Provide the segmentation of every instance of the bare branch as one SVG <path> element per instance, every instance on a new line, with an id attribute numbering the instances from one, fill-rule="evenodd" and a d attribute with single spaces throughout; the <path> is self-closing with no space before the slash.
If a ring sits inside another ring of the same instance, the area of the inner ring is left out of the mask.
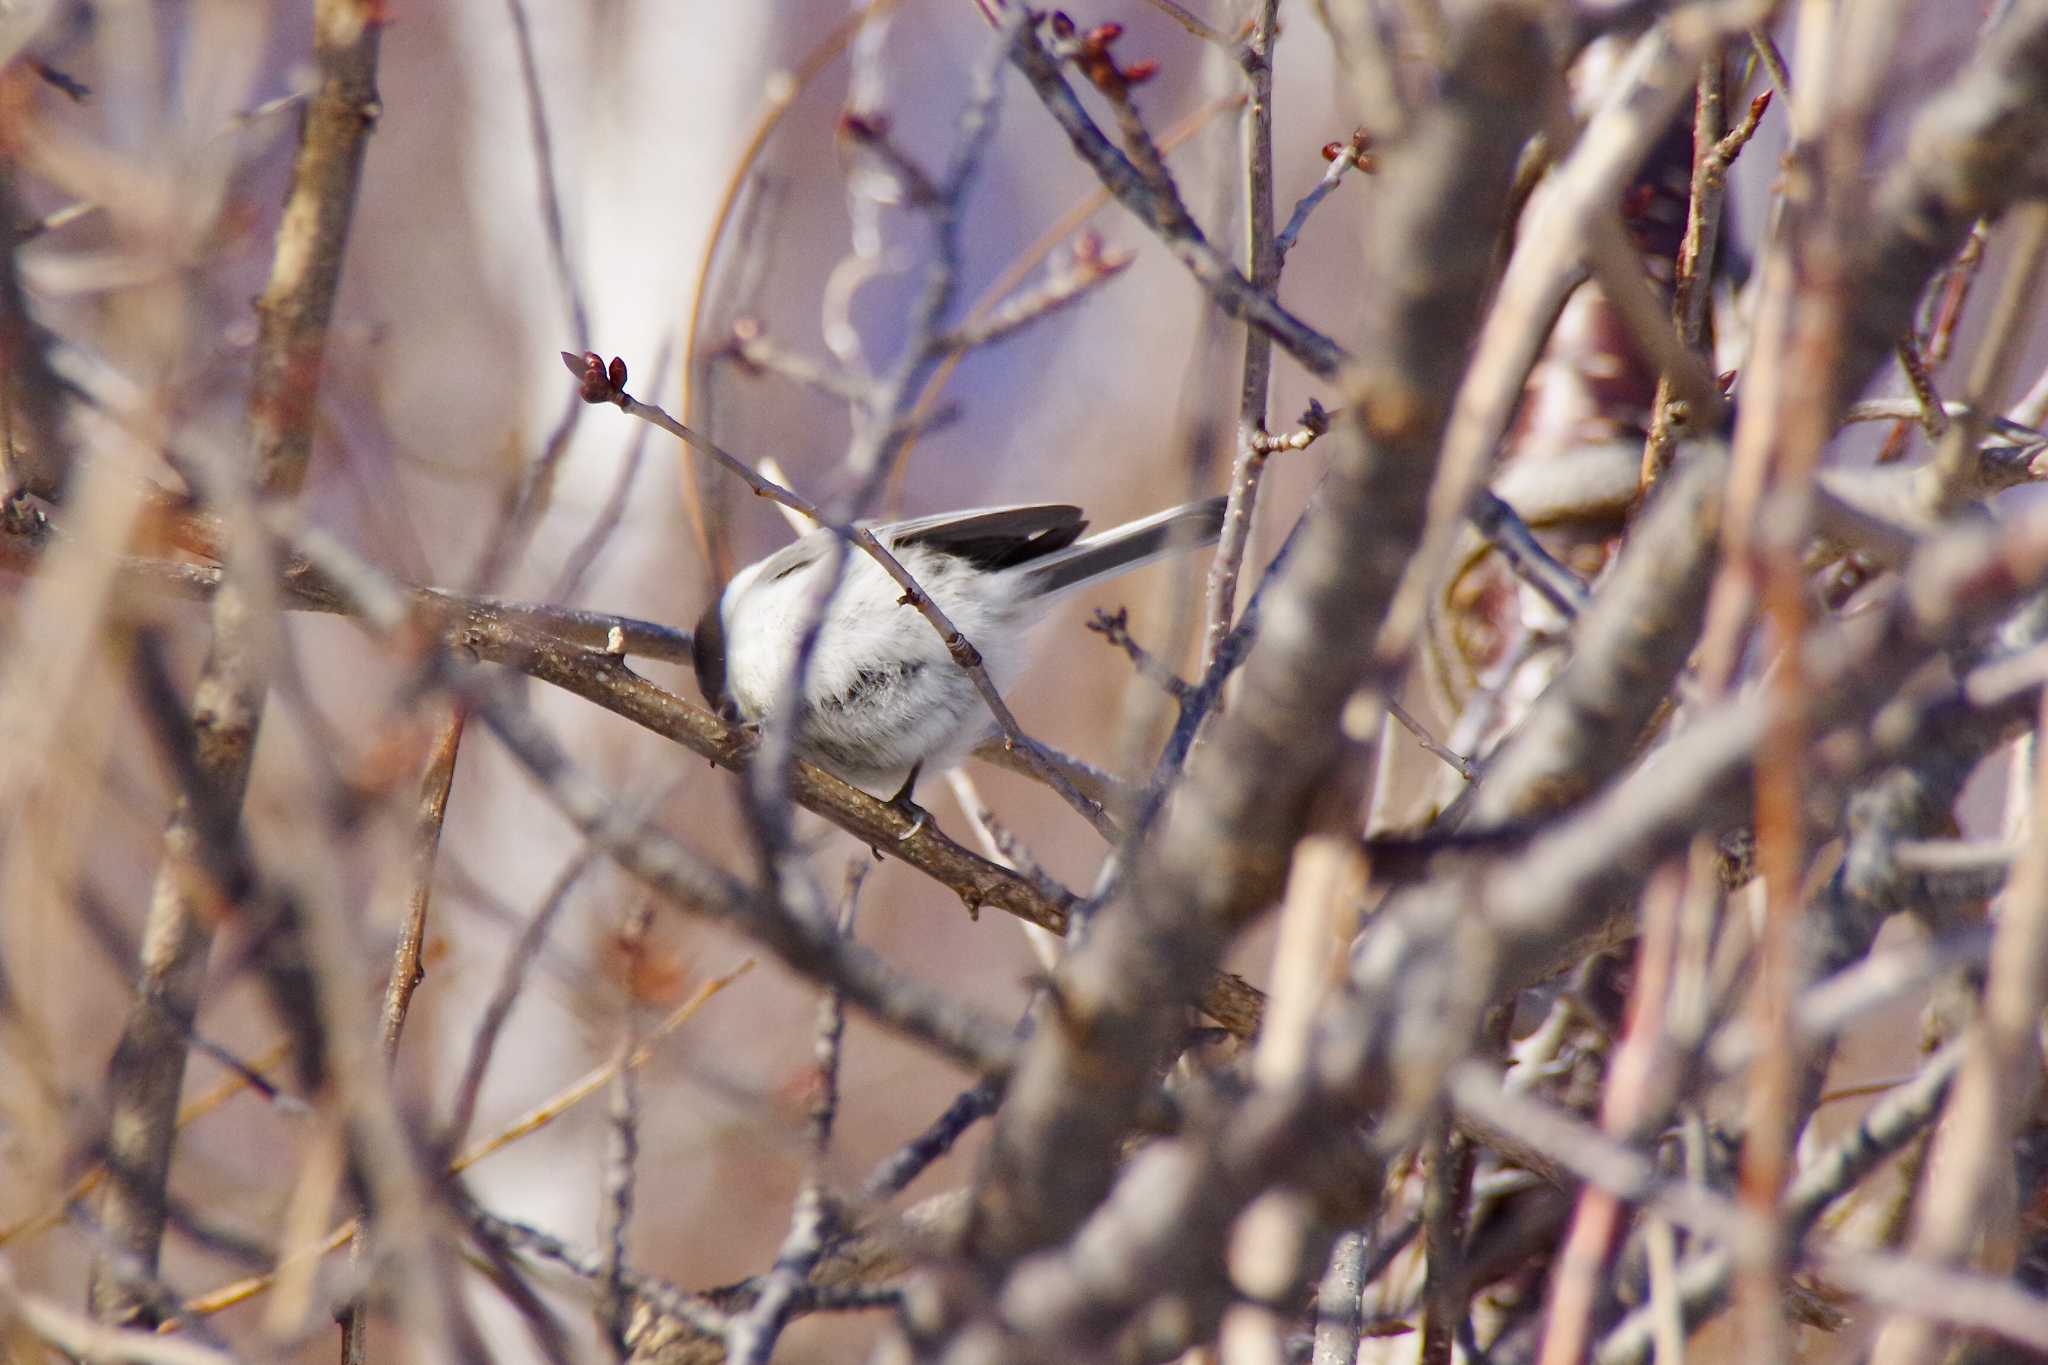
<path id="1" fill-rule="evenodd" d="M 1334 376 L 1345 360 L 1343 350 L 1325 335 L 1295 317 L 1238 271 L 1203 235 L 1169 180 L 1156 173 L 1149 176 L 1110 143 L 1069 86 L 1056 60 L 1030 24 L 1019 25 L 1009 57 L 1067 135 L 1077 154 L 1094 170 L 1106 189 L 1160 239 L 1226 313 L 1272 336 L 1275 342 L 1313 373 L 1326 378 Z"/>
<path id="2" fill-rule="evenodd" d="M 1395 254 L 1387 278 L 1409 280 L 1412 287 L 1380 298 L 1371 328 L 1369 419 L 1344 431 L 1329 482 L 1275 605 L 1250 653 L 1238 705 L 1201 752 L 1140 873 L 1135 906 L 1102 920 L 1060 979 L 1061 1027 L 1039 1030 L 1012 1085 L 977 1202 L 973 1255 L 993 1269 L 1066 1237 L 1109 1190 L 1117 1141 L 1149 1088 L 1146 1079 L 1171 1038 L 1172 1014 L 1160 1008 L 1205 976 L 1228 934 L 1277 892 L 1289 848 L 1345 766 L 1339 718 L 1354 688 L 1368 675 L 1376 629 L 1423 516 L 1422 472 L 1431 468 L 1447 407 L 1448 378 L 1460 365 L 1491 263 L 1494 212 L 1535 113 L 1524 65 L 1542 39 L 1517 6 L 1483 6 L 1465 27 L 1452 96 L 1425 117 L 1413 140 L 1388 156 L 1381 195 L 1383 239 Z M 1035 41 L 1020 40 L 1016 58 L 1029 76 L 1046 59 Z M 1398 262 L 1400 251 L 1429 251 L 1430 266 L 1409 271 Z"/>
<path id="3" fill-rule="evenodd" d="M 306 111 L 289 194 L 278 227 L 269 281 L 256 304 L 259 326 L 247 413 L 247 467 L 238 477 L 272 495 L 290 495 L 303 483 L 312 443 L 314 404 L 367 141 L 382 109 L 375 85 L 380 24 L 355 0 L 315 0 L 313 56 L 322 80 Z M 142 1177 L 138 1186 L 111 1186 L 100 1213 L 112 1244 L 149 1271 L 156 1266 L 164 1221 L 158 1192 L 168 1176 L 185 1045 L 212 936 L 181 866 L 196 835 L 189 810 L 175 816 L 165 838 L 169 852 L 153 890 L 137 999 L 109 1070 L 112 1160 Z M 212 660 L 194 695 L 193 725 L 211 793 L 229 809 L 240 806 L 267 685 L 256 609 L 242 586 L 229 582 L 214 602 Z M 103 1259 L 94 1275 L 93 1308 L 99 1320 L 125 1323 L 145 1317 Z"/>

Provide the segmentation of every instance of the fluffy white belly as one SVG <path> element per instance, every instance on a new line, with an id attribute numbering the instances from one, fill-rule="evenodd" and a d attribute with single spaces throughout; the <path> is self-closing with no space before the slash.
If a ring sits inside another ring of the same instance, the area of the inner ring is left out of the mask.
<path id="1" fill-rule="evenodd" d="M 954 663 L 938 633 L 918 610 L 899 604 L 897 588 L 871 559 L 852 551 L 810 659 L 802 690 L 796 738 L 799 753 L 865 788 L 892 789 L 920 760 L 935 770 L 952 764 L 995 728 L 972 679 Z M 734 612 L 726 644 L 729 689 L 746 718 L 767 724 L 789 676 L 801 631 L 811 615 L 817 577 L 804 571 L 773 581 L 747 583 L 745 610 Z M 971 601 L 959 593 L 961 569 L 951 557 L 914 553 L 904 556 L 905 566 L 979 651 L 999 689 L 1013 683 L 1022 645 L 1018 604 L 982 589 Z"/>

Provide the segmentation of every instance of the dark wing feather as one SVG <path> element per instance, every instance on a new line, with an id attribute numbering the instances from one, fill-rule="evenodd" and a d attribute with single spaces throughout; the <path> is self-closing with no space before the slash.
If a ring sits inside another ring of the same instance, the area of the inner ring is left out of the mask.
<path id="1" fill-rule="evenodd" d="M 1226 499 L 1220 496 L 1190 503 L 1114 528 L 1079 543 L 1031 570 L 1040 593 L 1053 594 L 1129 569 L 1174 549 L 1192 550 L 1215 542 L 1220 536 Z"/>
<path id="2" fill-rule="evenodd" d="M 929 517 L 878 528 L 879 536 L 893 548 L 914 545 L 960 558 L 985 571 L 995 571 L 1029 563 L 1071 546 L 1088 525 L 1077 506 L 1048 504 L 1006 507 Z"/>

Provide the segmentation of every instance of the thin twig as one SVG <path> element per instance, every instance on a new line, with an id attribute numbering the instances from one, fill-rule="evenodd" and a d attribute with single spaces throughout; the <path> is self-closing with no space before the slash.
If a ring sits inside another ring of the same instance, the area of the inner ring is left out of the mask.
<path id="1" fill-rule="evenodd" d="M 1390 715 L 1410 733 L 1426 751 L 1438 758 L 1469 782 L 1476 778 L 1476 770 L 1471 760 L 1450 749 L 1439 741 L 1395 699 L 1388 697 L 1383 700 Z"/>
<path id="2" fill-rule="evenodd" d="M 427 914 L 432 894 L 433 880 L 466 714 L 460 704 L 453 708 L 431 752 L 422 783 L 406 907 L 386 989 L 380 1022 L 382 1055 L 387 1068 L 394 1067 L 411 1000 L 424 975 L 423 958 Z M 368 1314 L 363 1300 L 357 1297 L 340 1312 L 343 1361 L 356 1365 L 367 1359 Z M 351 1263 L 357 1275 L 367 1277 L 369 1237 L 359 1235 L 351 1246 Z"/>
<path id="3" fill-rule="evenodd" d="M 1773 93 L 1768 89 L 1752 99 L 1745 117 L 1730 131 L 1722 135 L 1723 59 L 1718 48 L 1700 67 L 1696 96 L 1693 142 L 1694 159 L 1686 224 L 1676 264 L 1671 311 L 1682 345 L 1696 350 L 1702 342 L 1714 274 L 1728 170 L 1757 129 Z M 1676 398 L 1674 376 L 1660 373 L 1652 410 L 1652 425 L 1644 446 L 1641 481 L 1646 488 L 1663 475 L 1681 431 L 1701 418 Z"/>
<path id="4" fill-rule="evenodd" d="M 1139 676 L 1156 686 L 1179 704 L 1185 705 L 1195 689 L 1130 635 L 1128 609 L 1120 608 L 1114 612 L 1097 608 L 1086 628 L 1103 637 L 1106 642 L 1126 655 Z"/>
<path id="5" fill-rule="evenodd" d="M 731 355 L 743 370 L 758 370 L 781 377 L 824 396 L 849 404 L 860 402 L 867 392 L 870 382 L 866 376 L 851 372 L 831 362 L 821 361 L 785 346 L 771 337 L 760 319 L 743 316 L 733 322 L 729 345 L 720 354 Z"/>
<path id="6" fill-rule="evenodd" d="M 1167 15 L 1191 34 L 1211 44 L 1227 49 L 1232 47 L 1231 40 L 1176 0 L 1145 0 L 1149 4 Z"/>
<path id="7" fill-rule="evenodd" d="M 1235 611 L 1238 580 L 1253 530 L 1257 494 L 1269 454 L 1263 444 L 1272 371 L 1272 336 L 1256 327 L 1246 327 L 1236 418 L 1236 445 L 1221 534 L 1208 575 L 1202 657 L 1204 669 L 1212 663 L 1229 632 Z M 1274 234 L 1273 156 L 1274 46 L 1277 30 L 1277 0 L 1256 0 L 1241 60 L 1251 88 L 1244 116 L 1242 183 L 1245 242 L 1243 268 L 1253 290 L 1269 296 L 1277 290 L 1282 255 Z"/>
<path id="8" fill-rule="evenodd" d="M 1969 494 L 1985 423 L 1981 414 L 2001 404 L 2019 357 L 2019 343 L 2036 301 L 2035 285 L 2048 261 L 2048 210 L 2029 204 L 2015 214 L 2015 258 L 2003 281 L 1964 387 L 1963 400 L 1971 413 L 1959 420 L 1937 447 L 1933 467 L 1934 482 L 1928 494 L 1929 505 L 1938 512 L 1947 513 Z"/>
<path id="9" fill-rule="evenodd" d="M 1924 341 L 1912 331 L 1899 342 L 1900 362 L 1919 409 L 1920 426 L 1926 430 L 1930 440 L 1939 440 L 1947 431 L 1949 417 L 1955 415 L 1939 404 L 1932 375 L 1949 356 L 1968 296 L 1985 262 L 1989 225 L 1979 220 L 1957 254 L 1937 278 L 1941 290 Z M 1914 422 L 1901 418 L 1876 455 L 1876 463 L 1888 463 L 1903 457 Z"/>
<path id="10" fill-rule="evenodd" d="M 1270 334 L 1277 343 L 1317 376 L 1332 377 L 1343 363 L 1344 352 L 1333 340 L 1291 314 L 1236 269 L 1201 232 L 1168 181 L 1146 173 L 1112 145 L 1068 85 L 1056 59 L 1029 24 L 1019 26 L 1009 56 L 1067 135 L 1070 143 L 1113 196 L 1152 230 L 1226 313 Z"/>
<path id="11" fill-rule="evenodd" d="M 455 773 L 457 757 L 467 717 L 459 705 L 452 710 L 429 754 L 429 763 L 422 780 L 406 914 L 395 951 L 381 1019 L 382 1043 L 387 1063 L 395 1063 L 400 1038 L 414 991 L 424 978 L 423 955 L 427 911 L 431 900 L 435 868 Z"/>
<path id="12" fill-rule="evenodd" d="M 1687 892 L 1685 862 L 1674 859 L 1653 881 L 1644 898 L 1644 931 L 1639 940 L 1624 1035 L 1607 1060 L 1608 1081 L 1601 1099 L 1601 1127 L 1606 1134 L 1626 1143 L 1662 1127 L 1668 1104 L 1658 1088 L 1668 1066 L 1669 997 L 1676 968 L 1679 920 Z M 1554 1267 L 1541 1362 L 1545 1365 L 1583 1360 L 1590 1344 L 1605 1271 L 1623 1232 L 1622 1212 L 1612 1192 L 1597 1188 L 1582 1191 Z"/>
<path id="13" fill-rule="evenodd" d="M 1899 344 L 1899 359 L 1915 403 L 1919 410 L 1920 422 L 1930 439 L 1938 439 L 1948 431 L 1950 420 L 1941 401 L 1928 363 L 1911 340 L 1907 339 Z"/>
<path id="14" fill-rule="evenodd" d="M 961 767 L 948 770 L 945 776 L 977 841 L 981 844 L 984 855 L 1000 865 L 1014 869 L 1051 898 L 1072 901 L 1072 894 L 1051 877 L 1012 831 L 1002 824 L 980 794 L 970 775 Z M 1026 920 L 1021 924 L 1030 945 L 1044 970 L 1053 971 L 1063 951 L 1061 937 Z"/>
<path id="15" fill-rule="evenodd" d="M 1864 126 L 1853 90 L 1825 78 L 1833 44 L 1849 35 L 1832 25 L 1838 16 L 1810 6 L 1799 11 L 1802 82 L 1789 92 L 1796 161 L 1814 187 L 1791 199 L 1770 238 L 1759 279 L 1766 296 L 1743 367 L 1746 404 L 1736 420 L 1722 566 L 1701 648 L 1701 676 L 1713 695 L 1732 686 L 1746 628 L 1741 618 L 1760 611 L 1781 654 L 1764 681 L 1765 708 L 1753 792 L 1757 868 L 1766 891 L 1750 1009 L 1762 1047 L 1748 1075 L 1739 1190 L 1756 1230 L 1736 1246 L 1736 1314 L 1747 1350 L 1763 1355 L 1782 1353 L 1788 1342 L 1781 1288 L 1792 1248 L 1775 1216 L 1792 1164 L 1792 1143 L 1802 1121 L 1804 1055 L 1792 1030 L 1792 1006 L 1803 972 L 1796 933 L 1811 837 L 1806 818 L 1811 773 L 1804 756 L 1816 722 L 1806 640 L 1814 622 L 1801 553 L 1813 522 L 1815 477 L 1841 401 L 1834 391 L 1850 309 L 1839 264 L 1851 223 L 1850 196 Z"/>
<path id="16" fill-rule="evenodd" d="M 1791 87 L 1789 71 L 1782 54 L 1768 28 L 1762 25 L 1751 25 L 1747 31 L 1752 47 L 1771 82 L 1772 88 L 1779 91 L 1789 91 Z M 1804 137 L 1804 130 L 1794 130 Z"/>
<path id="17" fill-rule="evenodd" d="M 602 1205 L 604 1213 L 603 1274 L 600 1283 L 599 1319 L 616 1353 L 623 1359 L 628 1353 L 628 1329 L 632 1305 L 625 1279 L 630 1225 L 634 1209 L 640 1145 L 640 1100 L 637 1069 L 626 1064 L 641 1045 L 636 984 L 641 979 L 653 906 L 643 899 L 630 908 L 617 940 L 623 963 L 621 976 L 625 986 L 622 1023 L 614 1068 Z"/>
<path id="18" fill-rule="evenodd" d="M 1003 1088 L 993 1081 L 985 1081 L 958 1094 L 934 1122 L 880 1162 L 861 1186 L 862 1200 L 875 1203 L 895 1196 L 950 1150 L 967 1129 L 997 1111 Z"/>
<path id="19" fill-rule="evenodd" d="M 552 137 L 535 56 L 530 20 L 523 0 L 505 0 L 518 58 L 520 78 L 540 199 L 540 209 L 552 267 L 569 316 L 570 329 L 579 347 L 588 344 L 589 321 L 580 281 L 570 261 L 556 176 Z"/>
<path id="20" fill-rule="evenodd" d="M 1484 487 L 1475 493 L 1469 516 L 1472 524 L 1502 555 L 1512 569 L 1567 620 L 1575 620 L 1590 603 L 1590 593 L 1580 578 L 1545 549 L 1525 522 L 1506 501 Z"/>
<path id="21" fill-rule="evenodd" d="M 474 1144 L 448 1161 L 446 1170 L 457 1175 L 487 1157 L 544 1128 L 583 1101 L 603 1090 L 612 1078 L 616 1058 L 597 1067 L 490 1136 Z M 724 975 L 707 981 L 697 992 L 648 1033 L 639 1051 L 625 1061 L 627 1066 L 640 1067 L 653 1058 L 656 1044 L 693 1017 L 706 1002 L 754 968 L 751 958 Z M 276 1281 L 276 1272 L 267 1272 L 230 1283 L 186 1301 L 182 1307 L 186 1315 L 208 1316 L 244 1302 L 268 1290 Z M 359 1224 L 352 1219 L 333 1229 L 318 1245 L 318 1250 L 328 1254 L 350 1243 Z"/>
<path id="22" fill-rule="evenodd" d="M 1371 141 L 1366 128 L 1355 129 L 1348 143 L 1330 143 L 1323 149 L 1330 166 L 1314 187 L 1297 202 L 1284 226 L 1274 239 L 1276 269 L 1283 265 L 1312 213 L 1335 188 L 1347 172 L 1355 168 L 1369 173 L 1377 167 L 1369 152 Z"/>
<path id="23" fill-rule="evenodd" d="M 602 1254 L 587 1252 L 533 1226 L 496 1216 L 465 1199 L 465 1211 L 475 1231 L 509 1252 L 537 1255 L 567 1269 L 581 1277 L 602 1283 L 616 1272 L 634 1296 L 645 1299 L 666 1314 L 676 1317 L 707 1333 L 720 1333 L 728 1321 L 726 1314 L 699 1296 L 676 1290 L 672 1285 L 619 1268 L 614 1272 Z"/>
<path id="24" fill-rule="evenodd" d="M 1977 416 L 1985 425 L 1986 433 L 2023 441 L 2048 442 L 2048 434 L 1998 413 L 1979 413 L 1968 404 L 1959 400 L 1947 400 L 1940 404 L 1944 420 Z M 1844 424 L 1872 421 L 1893 420 L 1912 422 L 1922 418 L 1922 406 L 1917 398 L 1864 399 L 1845 408 L 1841 419 Z"/>
<path id="25" fill-rule="evenodd" d="M 1035 289 L 1006 298 L 985 313 L 968 319 L 940 336 L 935 344 L 943 354 L 954 355 L 992 345 L 1048 316 L 1080 302 L 1095 289 L 1117 277 L 1135 258 L 1131 252 L 1105 252 L 1098 240 L 1086 235 L 1078 239 L 1057 270 Z"/>
<path id="26" fill-rule="evenodd" d="M 765 1365 L 807 1279 L 826 1250 L 837 1221 L 836 1204 L 824 1186 L 823 1173 L 838 1105 L 840 1057 L 844 1031 L 843 1001 L 836 990 L 827 990 L 821 1000 L 814 1046 L 816 1077 L 810 1116 L 810 1166 L 797 1196 L 789 1230 L 750 1310 L 733 1318 L 724 1333 L 728 1359 L 743 1365 Z M 838 931 L 842 939 L 851 935 L 867 863 L 860 857 L 850 862 L 838 920 Z"/>

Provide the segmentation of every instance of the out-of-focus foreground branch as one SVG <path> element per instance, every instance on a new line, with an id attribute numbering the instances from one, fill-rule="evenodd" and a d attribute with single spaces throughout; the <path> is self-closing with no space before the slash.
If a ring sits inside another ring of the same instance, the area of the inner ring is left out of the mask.
<path id="1" fill-rule="evenodd" d="M 206 472 L 226 507 L 243 510 L 254 497 L 291 497 L 307 477 L 324 355 L 367 143 L 381 111 L 375 81 L 382 20 L 363 0 L 320 0 L 314 10 L 317 87 L 307 104 L 289 191 L 278 227 L 269 280 L 256 306 L 259 325 L 247 412 L 246 445 L 237 465 Z M 193 863 L 197 831 L 188 805 L 175 814 L 164 838 L 166 855 L 151 896 L 136 1003 L 110 1066 L 108 1144 L 111 1160 L 133 1178 L 110 1185 L 100 1213 L 110 1250 L 94 1271 L 93 1308 L 100 1320 L 121 1323 L 143 1319 L 142 1304 L 123 1283 L 127 1266 L 153 1274 L 165 1225 L 164 1192 L 176 1133 L 174 1122 L 188 1044 L 213 933 Z M 210 657 L 192 698 L 194 739 L 207 797 L 229 810 L 239 806 L 246 786 L 269 685 L 274 642 L 264 611 L 264 588 L 232 574 L 212 604 Z M 237 563 L 238 575 L 263 572 L 257 565 Z"/>

